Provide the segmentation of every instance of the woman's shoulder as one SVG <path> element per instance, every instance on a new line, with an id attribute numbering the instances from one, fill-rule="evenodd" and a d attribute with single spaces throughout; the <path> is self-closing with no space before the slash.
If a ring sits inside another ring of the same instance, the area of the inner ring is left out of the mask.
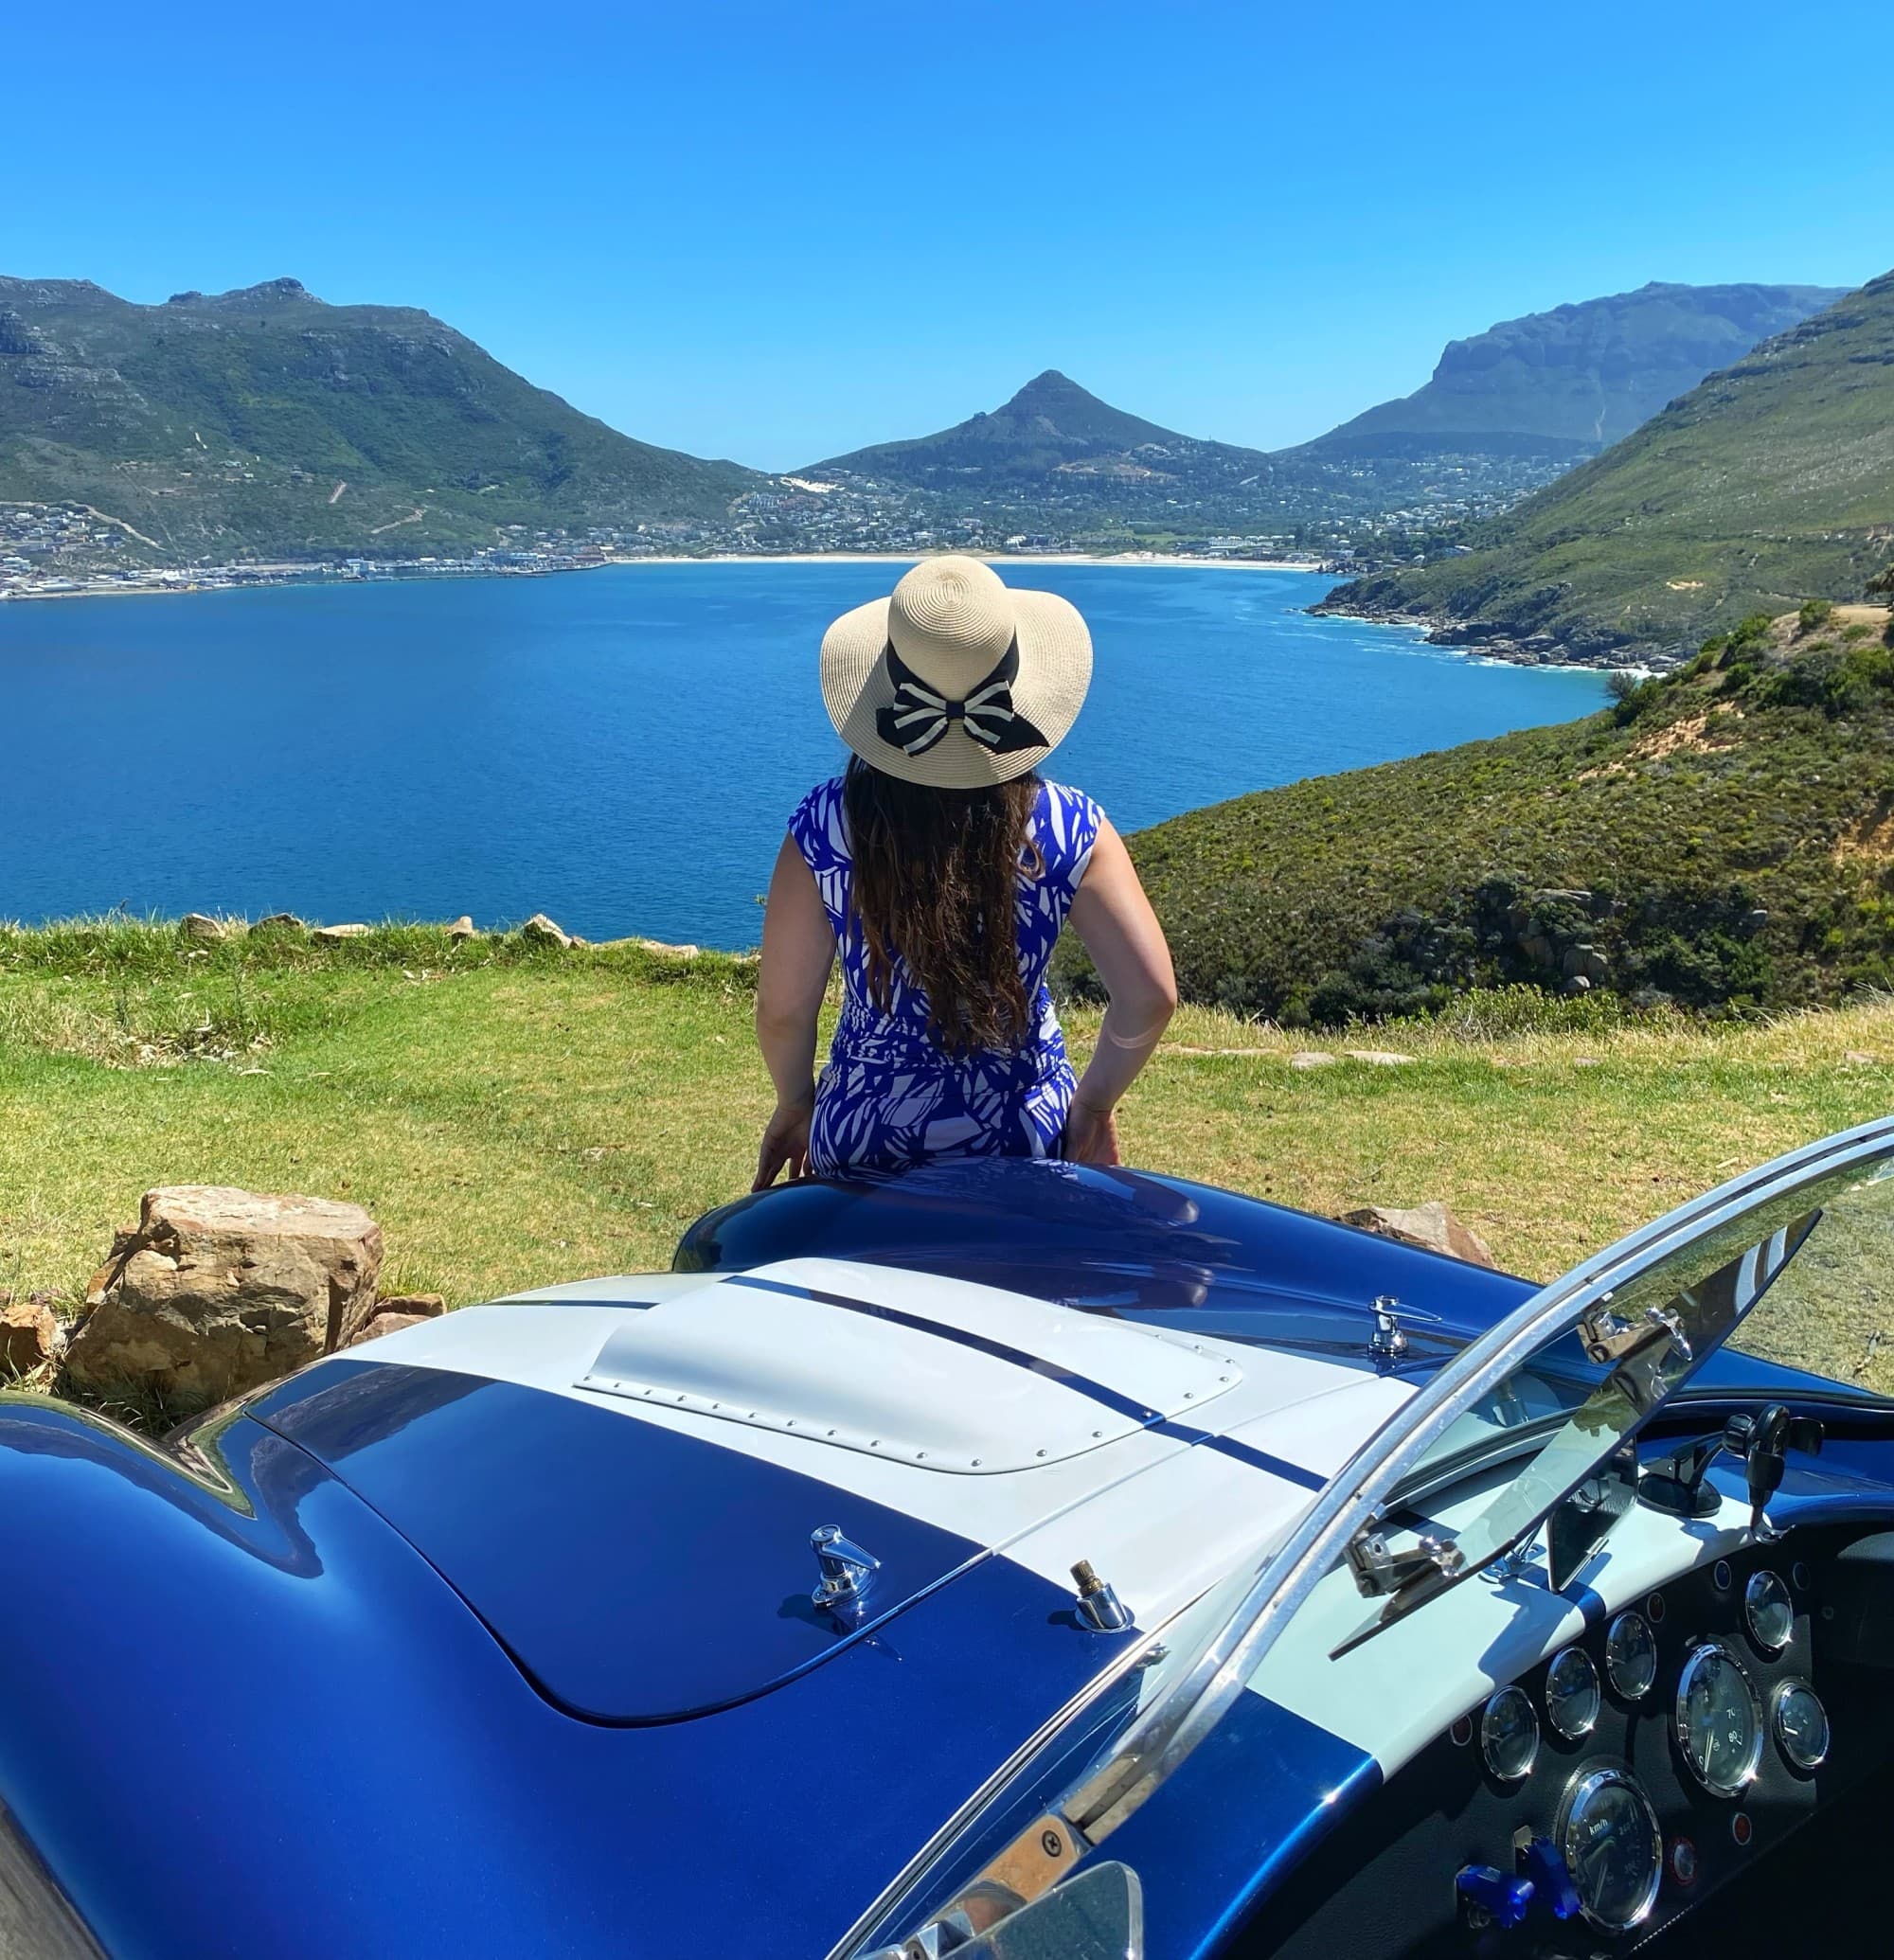
<path id="1" fill-rule="evenodd" d="M 800 850 L 813 863 L 817 856 L 846 855 L 848 847 L 844 813 L 844 776 L 838 775 L 813 786 L 793 811 L 786 828 Z"/>
<path id="2" fill-rule="evenodd" d="M 1081 873 L 1103 823 L 1105 813 L 1092 798 L 1081 790 L 1043 778 L 1034 816 L 1041 847 L 1049 862 L 1069 867 L 1075 883 Z"/>

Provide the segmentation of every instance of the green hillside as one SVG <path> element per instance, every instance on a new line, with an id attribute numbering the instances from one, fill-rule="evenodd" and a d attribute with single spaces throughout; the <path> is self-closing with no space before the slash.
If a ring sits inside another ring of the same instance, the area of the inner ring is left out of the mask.
<path id="1" fill-rule="evenodd" d="M 1168 932 L 1186 997 L 1302 1025 L 1430 1009 L 1466 987 L 1527 983 L 1568 994 L 1624 995 L 1634 1004 L 1775 1008 L 1832 1002 L 1857 987 L 1894 985 L 1894 657 L 1887 612 L 1863 605 L 1799 621 L 1760 619 L 1713 643 L 1675 677 L 1642 683 L 1615 708 L 1583 720 L 1258 793 L 1182 816 L 1135 836 L 1131 849 Z"/>
<path id="2" fill-rule="evenodd" d="M 158 556 L 332 556 L 377 551 L 416 555 L 438 547 L 504 543 L 507 528 L 715 516 L 765 479 L 730 462 L 709 462 L 632 440 L 508 370 L 467 338 L 418 309 L 326 305 L 289 278 L 225 294 L 181 294 L 160 306 L 133 305 L 88 282 L 0 278 L 0 498 L 88 504 L 135 528 Z"/>
<path id="3" fill-rule="evenodd" d="M 1493 522 L 1466 533 L 1470 553 L 1360 579 L 1331 594 L 1324 608 L 1376 616 L 1423 616 L 1465 630 L 1467 638 L 1548 633 L 1575 651 L 1684 655 L 1703 634 L 1760 610 L 1778 612 L 1807 597 L 1853 598 L 1894 552 L 1894 273 L 1759 347 L 1733 366 L 1711 377 L 1624 440 Z"/>
<path id="4" fill-rule="evenodd" d="M 1619 440 L 1713 371 L 1734 364 L 1764 338 L 1782 331 L 1845 296 L 1844 289 L 1751 284 L 1701 287 L 1653 282 L 1635 292 L 1599 298 L 1500 323 L 1481 334 L 1449 344 L 1427 384 L 1406 398 L 1381 403 L 1306 446 L 1303 454 L 1367 458 L 1469 453 L 1583 457 Z"/>

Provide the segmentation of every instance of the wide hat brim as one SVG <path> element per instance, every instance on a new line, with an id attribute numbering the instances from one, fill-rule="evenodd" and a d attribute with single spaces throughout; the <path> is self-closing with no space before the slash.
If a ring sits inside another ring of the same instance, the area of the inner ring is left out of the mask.
<path id="1" fill-rule="evenodd" d="M 1078 608 L 1054 593 L 1007 588 L 1007 597 L 1013 603 L 1019 663 L 1010 689 L 1014 709 L 1045 736 L 1045 741 L 997 753 L 974 739 L 956 722 L 934 746 L 916 756 L 881 738 L 877 715 L 895 702 L 895 687 L 885 658 L 891 600 L 885 597 L 853 609 L 834 621 L 823 637 L 820 657 L 821 684 L 827 712 L 841 738 L 855 754 L 887 775 L 938 789 L 978 789 L 1012 779 L 1037 767 L 1068 733 L 1086 697 L 1094 660 L 1090 633 Z"/>

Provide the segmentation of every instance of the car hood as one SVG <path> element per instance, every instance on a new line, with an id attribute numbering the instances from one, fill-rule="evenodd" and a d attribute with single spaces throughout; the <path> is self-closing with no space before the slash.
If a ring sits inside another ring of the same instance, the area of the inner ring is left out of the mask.
<path id="1" fill-rule="evenodd" d="M 1349 1365 L 1138 1326 L 975 1283 L 831 1259 L 793 1259 L 725 1276 L 661 1275 L 566 1290 L 565 1298 L 472 1308 L 321 1363 L 248 1404 L 249 1415 L 314 1457 L 402 1533 L 461 1595 L 545 1694 L 575 1716 L 614 1723 L 670 1722 L 753 1699 L 864 1640 L 899 1657 L 899 1616 L 920 1598 L 992 1560 L 1018 1577 L 1006 1639 L 1096 1643 L 1071 1610 L 1070 1565 L 1086 1558 L 1118 1588 L 1142 1629 L 1152 1627 L 1294 1520 L 1357 1443 L 1407 1398 L 1409 1384 L 1362 1360 Z M 838 1610 L 816 1605 L 812 1532 L 834 1525 L 878 1563 L 859 1601 Z"/>

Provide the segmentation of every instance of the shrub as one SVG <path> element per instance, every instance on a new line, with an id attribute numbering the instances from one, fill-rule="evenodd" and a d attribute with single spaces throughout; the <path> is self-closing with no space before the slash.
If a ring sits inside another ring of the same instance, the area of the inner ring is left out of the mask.
<path id="1" fill-rule="evenodd" d="M 1813 598 L 1802 603 L 1797 615 L 1797 636 L 1805 636 L 1830 621 L 1835 612 L 1831 600 Z"/>

